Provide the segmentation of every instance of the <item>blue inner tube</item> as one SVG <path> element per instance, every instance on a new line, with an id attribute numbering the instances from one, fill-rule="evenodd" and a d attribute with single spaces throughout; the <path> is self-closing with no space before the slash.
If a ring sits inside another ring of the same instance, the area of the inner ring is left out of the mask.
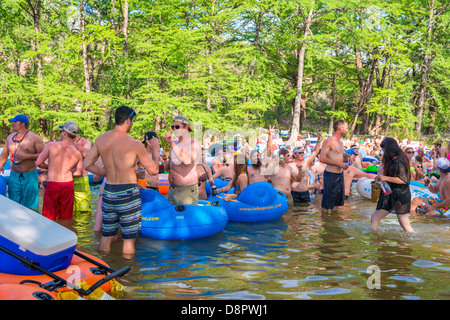
<path id="1" fill-rule="evenodd" d="M 142 224 L 141 222 L 141 236 L 155 239 L 174 240 L 180 240 L 202 238 L 216 234 L 224 229 L 228 221 L 228 217 L 226 211 L 218 202 L 199 200 L 197 205 L 172 205 L 161 193 L 151 190 L 140 190 L 141 196 Z"/>
<path id="2" fill-rule="evenodd" d="M 237 198 L 229 201 L 226 201 L 216 196 L 207 197 L 209 201 L 218 201 L 225 209 L 228 215 L 228 219 L 231 221 L 250 222 L 268 221 L 280 218 L 286 211 L 289 205 L 286 196 L 281 191 L 274 189 L 270 183 L 266 182 L 259 182 L 248 185 Z M 226 195 L 222 193 L 218 195 L 222 197 Z"/>

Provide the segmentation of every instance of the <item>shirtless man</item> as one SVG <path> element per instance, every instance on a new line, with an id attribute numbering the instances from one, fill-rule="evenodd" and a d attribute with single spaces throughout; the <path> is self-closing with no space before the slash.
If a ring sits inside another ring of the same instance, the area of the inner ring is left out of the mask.
<path id="1" fill-rule="evenodd" d="M 334 131 L 333 135 L 326 139 L 323 143 L 321 153 L 321 161 L 327 165 L 324 172 L 324 190 L 321 207 L 322 207 L 322 212 L 329 212 L 329 210 L 337 210 L 339 206 L 344 206 L 345 187 L 343 171 L 348 169 L 348 164 L 342 161 L 344 150 L 343 145 L 340 139 L 348 134 L 348 123 L 344 120 L 336 120 L 333 126 Z"/>
<path id="2" fill-rule="evenodd" d="M 42 211 L 42 215 L 52 220 L 69 220 L 73 218 L 74 198 L 74 188 L 73 177 L 78 177 L 82 175 L 83 166 L 81 153 L 74 147 L 75 139 L 78 132 L 78 127 L 76 123 L 72 121 L 67 121 L 62 128 L 61 136 L 62 140 L 48 143 L 36 161 L 36 165 L 40 167 L 48 170 L 48 178 L 44 194 Z M 44 162 L 48 159 L 48 164 Z"/>
<path id="3" fill-rule="evenodd" d="M 443 216 L 450 208 L 450 161 L 445 158 L 439 158 L 436 162 L 437 167 L 440 174 L 440 178 L 436 184 L 437 185 L 433 185 L 428 177 L 425 178 L 426 183 L 429 183 L 428 190 L 436 194 L 440 193 L 440 198 L 436 200 L 434 199 L 417 197 L 412 199 L 411 206 L 411 213 L 415 213 L 416 209 L 424 203 L 423 207 L 426 211 L 426 216 Z"/>
<path id="4" fill-rule="evenodd" d="M 351 150 L 355 153 L 349 153 L 351 154 L 355 154 L 355 155 L 354 164 L 353 162 L 354 167 L 358 169 L 362 169 L 363 159 L 362 154 L 358 145 L 352 145 L 347 151 L 352 152 L 349 150 Z"/>
<path id="5" fill-rule="evenodd" d="M 372 179 L 374 180 L 377 175 L 364 172 L 353 165 L 355 160 L 355 156 L 354 154 L 352 155 L 347 152 L 343 154 L 343 162 L 349 164 L 349 167 L 345 170 L 343 171 L 344 173 L 345 191 L 345 195 L 344 199 L 347 201 L 350 195 L 351 187 L 354 178 L 359 178 L 364 177 Z"/>
<path id="6" fill-rule="evenodd" d="M 301 203 L 310 202 L 310 194 L 309 190 L 310 184 L 310 178 L 308 172 L 310 165 L 314 163 L 316 157 L 319 152 L 321 144 L 321 134 L 320 131 L 317 135 L 317 141 L 316 145 L 314 149 L 306 159 L 304 159 L 305 153 L 305 149 L 298 147 L 294 148 L 293 152 L 295 161 L 290 165 L 293 167 L 295 174 L 302 178 L 298 181 L 294 180 L 291 185 L 291 192 L 293 199 L 294 204 Z M 301 175 L 299 175 L 299 171 L 301 171 Z"/>
<path id="7" fill-rule="evenodd" d="M 279 153 L 280 153 L 276 160 L 278 160 L 278 165 L 274 167 L 273 174 L 268 176 L 268 182 L 270 182 L 274 188 L 284 193 L 289 203 L 289 207 L 294 205 L 293 198 L 291 192 L 291 181 L 302 181 L 302 170 L 296 170 L 291 166 L 287 164 L 285 158 L 289 152 L 286 148 L 282 148 Z"/>
<path id="8" fill-rule="evenodd" d="M 159 174 L 164 173 L 165 169 L 165 162 L 167 161 L 162 158 L 165 153 L 163 149 L 159 147 L 160 152 L 157 159 L 152 159 L 155 163 L 159 163 L 158 164 L 159 169 L 157 174 L 150 174 L 144 170 L 145 171 L 138 171 L 137 175 L 138 179 L 145 179 L 146 184 L 143 188 L 156 191 L 159 191 Z M 158 138 L 157 133 L 153 131 L 149 131 L 144 134 L 144 139 L 142 142 L 149 156 L 152 156 L 152 151 L 151 146 L 146 142 L 151 140 L 154 136 L 157 140 Z M 141 167 L 140 163 L 138 163 L 138 167 Z M 158 142 L 159 144 L 159 139 Z"/>
<path id="9" fill-rule="evenodd" d="M 135 111 L 127 106 L 121 106 L 115 110 L 115 128 L 99 136 L 84 160 L 85 169 L 97 175 L 106 177 L 107 181 L 105 185 L 102 197 L 102 236 L 99 243 L 99 251 L 109 252 L 111 243 L 118 233 L 120 227 L 123 243 L 123 256 L 135 255 L 135 241 L 139 234 L 141 223 L 141 199 L 135 169 L 137 159 L 150 174 L 158 174 L 158 164 L 151 159 L 158 157 L 159 144 L 156 138 L 147 141 L 151 147 L 152 155 L 148 154 L 141 142 L 128 135 L 132 128 Z M 98 157 L 101 157 L 104 167 L 100 167 L 96 164 Z"/>
<path id="10" fill-rule="evenodd" d="M 169 144 L 171 148 L 169 155 L 169 181 L 170 185 L 167 198 L 171 204 L 197 204 L 199 195 L 198 184 L 197 165 L 201 165 L 202 153 L 201 146 L 197 141 L 190 137 L 189 132 L 192 131 L 188 118 L 182 115 L 179 115 L 173 119 L 172 129 L 176 137 L 178 137 L 177 141 L 173 141 L 172 134 L 169 132 L 162 136 Z"/>
<path id="11" fill-rule="evenodd" d="M 15 133 L 10 134 L 6 140 L 5 146 L 0 156 L 0 172 L 4 173 L 4 166 L 9 156 L 11 157 L 11 169 L 8 187 L 8 195 L 10 199 L 24 206 L 36 211 L 38 210 L 39 192 L 39 187 L 36 160 L 44 148 L 44 144 L 40 136 L 27 130 L 29 121 L 25 115 L 18 115 L 8 121 L 11 122 L 12 129 Z"/>
<path id="12" fill-rule="evenodd" d="M 75 192 L 74 207 L 73 211 L 83 213 L 91 213 L 91 194 L 89 182 L 88 171 L 83 170 L 82 175 L 77 177 L 73 177 L 73 183 Z M 76 136 L 74 139 L 74 146 L 81 154 L 83 161 L 92 146 L 91 142 L 85 138 L 80 136 L 78 131 Z M 78 127 L 74 121 L 67 121 L 64 125 L 59 127 L 61 134 L 64 130 L 64 126 L 72 124 Z"/>

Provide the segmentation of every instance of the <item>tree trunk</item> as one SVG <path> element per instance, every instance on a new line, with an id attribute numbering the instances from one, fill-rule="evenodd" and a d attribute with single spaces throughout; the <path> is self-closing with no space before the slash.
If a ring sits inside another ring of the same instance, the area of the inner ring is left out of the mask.
<path id="1" fill-rule="evenodd" d="M 82 41 L 82 54 L 83 58 L 84 74 L 84 82 L 85 92 L 90 92 L 91 90 L 90 74 L 89 69 L 88 52 L 85 36 L 85 24 L 86 26 L 85 17 L 84 1 L 80 1 L 80 18 Z"/>
<path id="2" fill-rule="evenodd" d="M 123 24 L 122 31 L 124 39 L 123 43 L 124 45 L 124 51 L 125 55 L 128 55 L 128 24 L 129 18 L 128 20 L 129 10 L 129 5 L 128 0 L 125 0 L 124 2 L 123 13 L 123 20 L 124 18 Z"/>
<path id="3" fill-rule="evenodd" d="M 315 2 L 316 1 L 312 1 L 310 10 L 307 18 L 305 22 L 305 26 L 301 45 L 298 56 L 299 65 L 298 63 L 297 85 L 296 96 L 295 96 L 293 116 L 292 123 L 291 134 L 288 143 L 289 144 L 293 145 L 294 141 L 296 141 L 300 130 L 301 104 L 302 98 L 302 85 L 303 79 L 304 63 L 305 53 L 307 42 L 307 37 L 310 32 L 310 28 L 312 21 L 313 17 L 313 13 Z"/>
<path id="4" fill-rule="evenodd" d="M 429 3 L 430 16 L 429 17 L 427 33 L 427 41 L 426 48 L 427 48 L 422 66 L 421 75 L 421 80 L 419 88 L 419 95 L 418 102 L 416 110 L 416 116 L 418 120 L 415 125 L 416 132 L 420 134 L 422 126 L 422 122 L 423 114 L 426 98 L 427 90 L 426 91 L 428 76 L 429 69 L 431 65 L 431 59 L 430 44 L 432 36 L 433 27 L 434 21 L 434 0 L 430 0 Z"/>

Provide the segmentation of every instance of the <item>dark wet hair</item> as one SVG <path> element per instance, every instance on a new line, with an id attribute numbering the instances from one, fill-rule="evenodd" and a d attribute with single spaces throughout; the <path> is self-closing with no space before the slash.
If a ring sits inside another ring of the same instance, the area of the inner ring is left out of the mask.
<path id="1" fill-rule="evenodd" d="M 131 119 L 131 120 L 135 117 L 136 113 L 135 113 L 134 109 L 131 108 L 127 106 L 121 106 L 117 108 L 115 112 L 115 124 L 118 125 L 122 125 L 124 124 L 126 120 Z"/>
<path id="2" fill-rule="evenodd" d="M 388 137 L 384 138 L 380 145 L 380 147 L 384 149 L 384 152 L 382 160 L 384 175 L 386 175 L 387 169 L 387 168 L 394 158 L 398 157 L 403 158 L 406 168 L 407 172 L 407 176 L 410 177 L 410 167 L 408 161 L 406 160 L 406 156 L 405 152 L 401 149 L 396 140 L 392 138 Z"/>

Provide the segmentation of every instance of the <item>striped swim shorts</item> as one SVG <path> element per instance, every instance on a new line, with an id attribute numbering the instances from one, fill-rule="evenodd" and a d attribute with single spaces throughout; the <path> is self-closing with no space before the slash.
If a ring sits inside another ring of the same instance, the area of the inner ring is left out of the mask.
<path id="1" fill-rule="evenodd" d="M 122 237 L 124 239 L 134 239 L 138 237 L 141 227 L 141 198 L 139 189 L 137 183 L 133 184 L 127 184 L 113 185 L 106 183 L 105 186 L 102 198 L 102 236 L 109 237 L 117 235 L 120 226 Z"/>

